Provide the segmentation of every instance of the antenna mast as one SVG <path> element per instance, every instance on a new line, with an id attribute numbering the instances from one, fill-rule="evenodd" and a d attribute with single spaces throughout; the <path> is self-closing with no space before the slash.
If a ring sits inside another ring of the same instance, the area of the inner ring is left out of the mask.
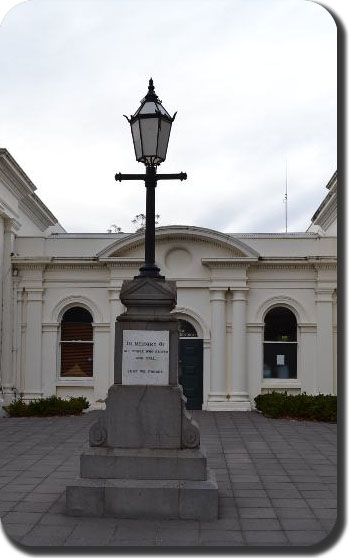
<path id="1" fill-rule="evenodd" d="M 285 203 L 285 230 L 286 228 L 285 232 L 287 233 L 288 229 L 288 195 L 287 170 L 287 160 L 286 158 L 286 163 L 285 182 L 285 195 L 284 199 Z"/>

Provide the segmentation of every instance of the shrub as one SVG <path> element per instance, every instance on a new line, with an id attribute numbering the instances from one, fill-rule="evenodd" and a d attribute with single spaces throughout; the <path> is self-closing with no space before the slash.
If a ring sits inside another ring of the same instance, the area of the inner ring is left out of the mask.
<path id="1" fill-rule="evenodd" d="M 89 403 L 85 397 L 71 397 L 67 400 L 54 395 L 46 398 L 34 400 L 27 403 L 21 398 L 2 408 L 12 417 L 45 416 L 51 416 L 74 415 L 81 414 L 83 410 L 89 408 Z"/>
<path id="2" fill-rule="evenodd" d="M 256 408 L 261 411 L 264 415 L 272 418 L 285 417 L 297 418 L 311 420 L 332 422 L 336 422 L 337 418 L 337 397 L 332 395 L 308 395 L 304 393 L 296 395 L 287 395 L 287 393 L 279 393 L 274 391 L 273 393 L 259 395 L 255 398 Z"/>

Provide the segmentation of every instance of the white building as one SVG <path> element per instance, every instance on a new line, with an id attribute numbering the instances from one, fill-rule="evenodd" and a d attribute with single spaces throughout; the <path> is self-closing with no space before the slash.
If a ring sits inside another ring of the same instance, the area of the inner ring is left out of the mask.
<path id="1" fill-rule="evenodd" d="M 336 172 L 327 185 L 329 192 L 317 211 L 307 232 L 282 234 L 227 234 L 202 228 L 172 226 L 157 228 L 157 262 L 166 278 L 177 282 L 177 306 L 175 312 L 181 322 L 181 379 L 190 407 L 211 410 L 250 410 L 255 395 L 274 389 L 296 393 L 336 393 L 336 193 L 337 177 Z M 74 234 L 66 233 L 57 220 L 35 194 L 35 186 L 7 151 L 3 148 L 0 153 L 0 269 L 2 279 L 0 296 L 1 362 L 1 386 L 6 402 L 19 394 L 28 399 L 56 394 L 61 396 L 84 395 L 93 403 L 103 401 L 113 380 L 115 318 L 124 310 L 119 298 L 122 281 L 136 275 L 143 259 L 144 239 L 142 234 Z"/>

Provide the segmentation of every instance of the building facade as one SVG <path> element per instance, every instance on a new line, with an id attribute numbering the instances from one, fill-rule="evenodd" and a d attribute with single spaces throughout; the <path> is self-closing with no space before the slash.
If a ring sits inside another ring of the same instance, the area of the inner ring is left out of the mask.
<path id="1" fill-rule="evenodd" d="M 156 258 L 163 275 L 177 283 L 177 306 L 174 311 L 180 322 L 180 379 L 188 400 L 187 407 L 208 410 L 250 410 L 256 395 L 273 389 L 294 393 L 336 393 L 336 268 L 336 190 L 337 178 L 335 173 L 328 185 L 329 193 L 315 214 L 308 231 L 302 233 L 274 234 L 227 234 L 202 228 L 177 226 L 161 227 L 156 230 Z M 122 281 L 136 275 L 143 260 L 144 238 L 142 233 L 71 234 L 64 231 L 55 218 L 34 193 L 35 187 L 6 150 L 1 150 L 0 181 L 0 256 L 2 280 L 1 385 L 5 401 L 21 394 L 25 400 L 56 394 L 60 396 L 85 395 L 96 407 L 104 401 L 114 376 L 114 326 L 116 317 L 125 310 L 119 297 Z"/>

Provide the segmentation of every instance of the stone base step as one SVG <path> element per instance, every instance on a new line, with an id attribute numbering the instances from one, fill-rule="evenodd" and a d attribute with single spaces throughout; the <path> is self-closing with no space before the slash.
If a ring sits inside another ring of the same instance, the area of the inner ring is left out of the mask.
<path id="1" fill-rule="evenodd" d="M 207 480 L 201 481 L 113 479 L 79 479 L 72 485 L 66 487 L 66 513 L 71 516 L 94 517 L 109 516 L 123 518 L 183 519 L 193 519 L 205 521 L 215 520 L 218 516 L 218 488 L 213 472 L 208 470 Z"/>
<path id="2" fill-rule="evenodd" d="M 99 447 L 89 448 L 80 455 L 80 478 L 114 479 L 181 480 L 206 480 L 207 463 L 205 455 L 198 449 L 167 450 L 163 449 L 126 449 Z"/>

